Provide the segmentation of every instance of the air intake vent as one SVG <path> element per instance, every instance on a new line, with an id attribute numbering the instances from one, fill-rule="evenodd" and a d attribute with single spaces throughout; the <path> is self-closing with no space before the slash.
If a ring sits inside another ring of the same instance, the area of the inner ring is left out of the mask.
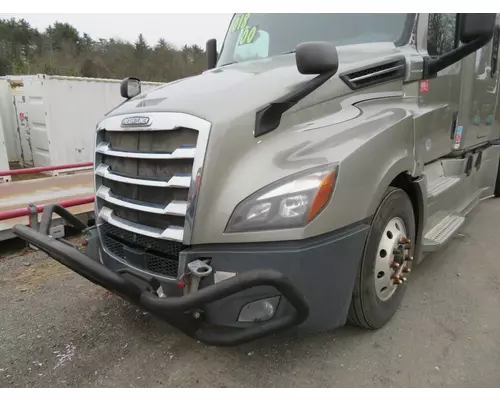
<path id="1" fill-rule="evenodd" d="M 405 71 L 405 59 L 401 59 L 395 61 L 387 62 L 344 73 L 340 77 L 351 89 L 355 90 L 397 79 L 404 77 Z"/>

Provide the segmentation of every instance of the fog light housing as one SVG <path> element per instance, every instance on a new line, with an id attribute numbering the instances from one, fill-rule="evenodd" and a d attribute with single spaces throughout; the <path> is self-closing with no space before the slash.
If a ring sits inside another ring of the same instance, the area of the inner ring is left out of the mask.
<path id="1" fill-rule="evenodd" d="M 275 296 L 277 297 L 268 298 L 254 301 L 245 305 L 241 310 L 238 318 L 238 322 L 259 322 L 266 321 L 272 318 L 274 315 L 278 306 L 281 296 Z"/>

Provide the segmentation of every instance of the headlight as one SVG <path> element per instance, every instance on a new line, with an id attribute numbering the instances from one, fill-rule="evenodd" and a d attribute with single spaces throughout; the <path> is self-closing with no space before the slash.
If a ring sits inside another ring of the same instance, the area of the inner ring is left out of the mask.
<path id="1" fill-rule="evenodd" d="M 304 226 L 317 216 L 329 201 L 334 189 L 339 164 L 330 164 L 309 170 L 291 176 L 274 183 L 258 191 L 239 204 L 234 211 L 226 228 L 226 232 L 240 232 L 295 228 Z"/>

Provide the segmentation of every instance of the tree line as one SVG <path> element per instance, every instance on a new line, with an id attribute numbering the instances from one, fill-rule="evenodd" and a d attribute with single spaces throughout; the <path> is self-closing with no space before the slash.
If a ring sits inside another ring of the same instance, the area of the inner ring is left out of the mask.
<path id="1" fill-rule="evenodd" d="M 55 22 L 42 32 L 32 27 L 25 19 L 11 19 L 0 19 L 0 75 L 30 75 L 40 73 L 55 75 L 118 79 L 130 76 L 137 77 L 144 81 L 167 82 L 201 73 L 206 65 L 205 51 L 198 45 L 185 45 L 181 48 L 177 48 L 162 38 L 151 47 L 140 33 L 134 43 L 118 39 L 95 39 L 85 33 L 81 33 L 69 23 Z"/>

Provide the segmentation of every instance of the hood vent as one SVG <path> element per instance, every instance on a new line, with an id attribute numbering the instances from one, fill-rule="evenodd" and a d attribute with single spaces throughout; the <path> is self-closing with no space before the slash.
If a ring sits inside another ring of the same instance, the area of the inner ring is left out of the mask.
<path id="1" fill-rule="evenodd" d="M 355 70 L 349 71 L 340 75 L 340 77 L 351 89 L 355 90 L 383 83 L 389 81 L 399 79 L 405 77 L 405 59 L 403 58 L 395 61 L 386 62 Z"/>

